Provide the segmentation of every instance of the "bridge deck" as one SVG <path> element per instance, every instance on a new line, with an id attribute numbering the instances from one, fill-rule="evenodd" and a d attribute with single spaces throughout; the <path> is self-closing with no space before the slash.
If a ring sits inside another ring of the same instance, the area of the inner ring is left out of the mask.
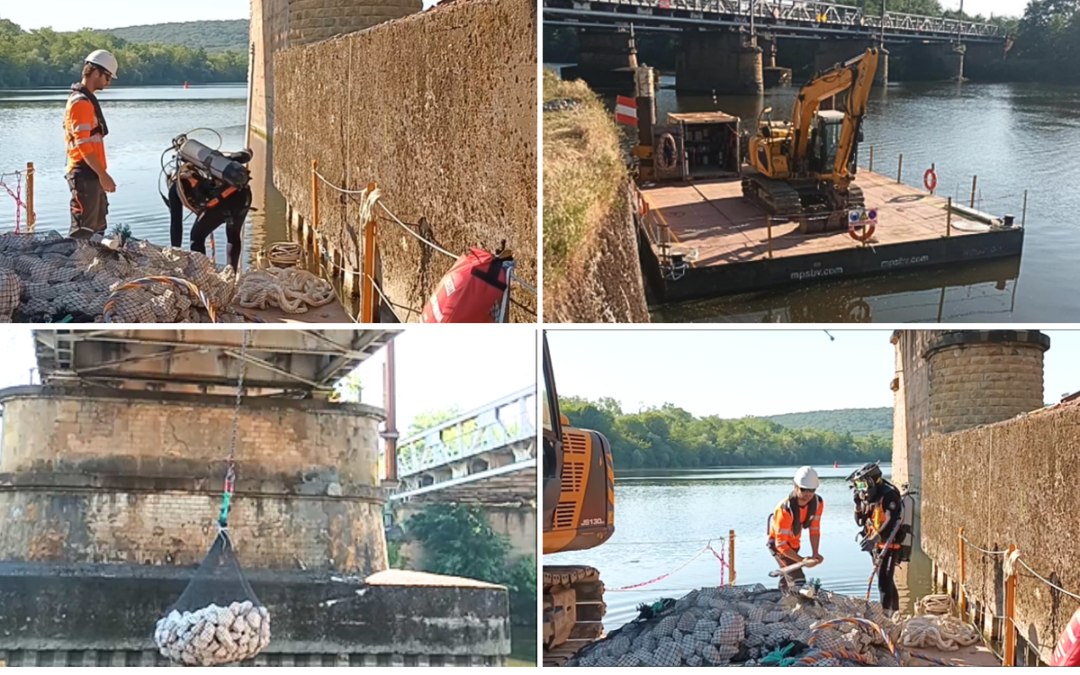
<path id="1" fill-rule="evenodd" d="M 864 191 L 866 207 L 878 209 L 876 232 L 866 247 L 851 238 L 846 230 L 808 235 L 800 233 L 796 222 L 772 222 L 772 256 L 769 260 L 768 222 L 764 212 L 742 196 L 740 179 L 658 184 L 642 188 L 654 226 L 657 221 L 670 227 L 675 252 L 697 250 L 697 258 L 683 278 L 665 283 L 664 300 L 670 301 L 748 291 L 828 277 L 848 277 L 890 270 L 1019 255 L 1022 244 L 1022 228 L 998 229 L 952 214 L 951 236 L 947 237 L 946 200 L 861 168 L 855 183 Z"/>

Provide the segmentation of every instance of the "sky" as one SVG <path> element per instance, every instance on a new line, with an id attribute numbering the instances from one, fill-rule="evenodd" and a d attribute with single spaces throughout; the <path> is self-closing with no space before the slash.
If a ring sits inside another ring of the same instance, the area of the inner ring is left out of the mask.
<path id="1" fill-rule="evenodd" d="M 608 396 L 620 401 L 625 412 L 671 403 L 698 416 L 716 415 L 729 418 L 848 408 L 892 407 L 894 393 L 888 388 L 895 375 L 895 362 L 890 330 L 724 330 L 547 330 L 547 335 L 559 397 L 578 396 L 594 400 Z M 1051 347 L 1044 357 L 1044 400 L 1056 404 L 1063 395 L 1080 390 L 1080 331 L 1049 331 Z"/>
<path id="2" fill-rule="evenodd" d="M 103 29 L 153 24 L 202 20 L 250 19 L 250 0 L 186 0 L 179 2 L 148 0 L 95 0 L 89 4 L 81 0 L 3 0 L 0 18 L 9 19 L 26 30 L 50 27 L 57 31 L 74 31 L 84 28 Z M 423 0 L 425 9 L 435 4 L 435 0 Z"/>
<path id="3" fill-rule="evenodd" d="M 462 413 L 529 386 L 536 386 L 536 328 L 522 324 L 506 326 L 495 331 L 467 326 L 441 326 L 434 330 L 424 327 L 411 327 L 395 338 L 395 356 L 397 375 L 397 419 L 399 431 L 404 431 L 417 414 L 458 406 Z M 29 384 L 30 371 L 35 365 L 30 329 L 9 327 L 0 330 L 0 354 L 6 355 L 0 361 L 0 388 Z M 363 388 L 360 402 L 382 407 L 382 370 L 386 350 L 382 349 L 357 368 Z"/>

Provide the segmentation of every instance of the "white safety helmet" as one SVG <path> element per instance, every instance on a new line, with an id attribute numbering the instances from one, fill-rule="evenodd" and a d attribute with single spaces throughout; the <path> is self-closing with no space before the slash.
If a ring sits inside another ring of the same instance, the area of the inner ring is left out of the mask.
<path id="1" fill-rule="evenodd" d="M 804 466 L 799 468 L 794 477 L 794 484 L 800 488 L 808 490 L 817 490 L 820 484 L 819 478 L 815 470 L 809 466 Z"/>
<path id="2" fill-rule="evenodd" d="M 86 57 L 85 62 L 95 65 L 107 71 L 112 79 L 117 79 L 118 62 L 114 56 L 109 52 L 105 50 L 95 50 Z"/>

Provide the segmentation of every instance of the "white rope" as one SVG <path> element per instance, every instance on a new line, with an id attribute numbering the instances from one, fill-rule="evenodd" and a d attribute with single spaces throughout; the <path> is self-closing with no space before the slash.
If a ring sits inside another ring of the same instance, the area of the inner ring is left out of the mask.
<path id="1" fill-rule="evenodd" d="M 1016 560 L 1036 577 L 1045 583 L 1067 595 L 1075 599 L 1080 600 L 1080 595 L 1075 594 L 1068 591 L 1041 576 L 1036 572 L 1022 560 L 1017 557 Z M 1016 555 L 1018 556 L 1018 551 Z"/>
<path id="2" fill-rule="evenodd" d="M 980 641 L 981 637 L 978 631 L 957 618 L 949 615 L 912 617 L 904 622 L 900 644 L 905 647 L 926 648 L 934 648 L 946 651 L 955 651 L 962 647 L 973 645 Z"/>
<path id="3" fill-rule="evenodd" d="M 313 171 L 314 175 L 318 177 L 322 182 L 334 190 L 340 193 L 345 194 L 359 195 L 365 193 L 367 189 L 357 191 L 344 189 L 337 186 L 332 183 L 317 171 Z"/>
<path id="4" fill-rule="evenodd" d="M 358 195 L 365 202 L 361 205 L 360 216 L 360 222 L 365 223 L 371 221 L 370 212 L 376 204 L 399 226 L 421 242 L 452 259 L 457 260 L 460 256 L 456 255 L 425 238 L 401 220 L 379 200 L 380 194 L 377 188 L 369 195 L 367 189 L 359 190 L 346 190 L 331 183 L 316 171 L 312 172 L 326 185 L 343 194 Z M 509 277 L 534 295 L 537 295 L 537 289 L 517 276 L 511 273 Z"/>
<path id="5" fill-rule="evenodd" d="M 972 548 L 982 553 L 990 555 L 1003 555 L 1008 553 L 1008 550 L 992 551 L 982 549 L 975 545 L 969 540 L 965 537 L 961 537 L 962 540 Z"/>
<path id="6" fill-rule="evenodd" d="M 459 257 L 428 240 L 423 237 L 408 226 L 399 219 L 383 204 L 379 201 L 378 205 L 400 226 L 417 239 L 434 249 L 455 260 Z"/>
<path id="7" fill-rule="evenodd" d="M 244 275 L 238 290 L 239 304 L 245 308 L 265 309 L 269 307 L 276 307 L 290 314 L 306 313 L 310 307 L 321 307 L 333 301 L 335 297 L 333 287 L 327 282 L 306 271 L 293 268 L 269 268 L 265 270 L 254 270 Z"/>

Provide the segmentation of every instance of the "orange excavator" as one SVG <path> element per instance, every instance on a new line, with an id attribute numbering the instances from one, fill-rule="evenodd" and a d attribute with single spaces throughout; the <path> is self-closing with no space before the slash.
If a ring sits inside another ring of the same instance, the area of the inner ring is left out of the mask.
<path id="1" fill-rule="evenodd" d="M 543 340 L 544 397 L 543 406 L 543 554 L 549 554 L 590 549 L 605 543 L 614 534 L 614 473 L 609 441 L 596 431 L 571 428 L 567 419 L 560 412 L 546 335 Z M 582 648 L 603 635 L 602 620 L 606 611 L 603 595 L 604 589 L 598 570 L 585 565 L 545 566 L 543 570 L 543 666 L 561 666 Z"/>
<path id="2" fill-rule="evenodd" d="M 772 215 L 797 219 L 803 233 L 847 228 L 847 210 L 864 206 L 862 190 L 854 185 L 858 144 L 862 139 L 862 124 L 879 57 L 878 48 L 869 48 L 863 54 L 821 73 L 801 89 L 794 103 L 790 122 L 775 122 L 768 118 L 771 108 L 763 109 L 758 124 L 758 133 L 748 141 L 749 168 L 744 175 L 742 186 L 744 196 Z M 820 110 L 822 103 L 842 94 L 846 100 L 842 111 Z"/>

